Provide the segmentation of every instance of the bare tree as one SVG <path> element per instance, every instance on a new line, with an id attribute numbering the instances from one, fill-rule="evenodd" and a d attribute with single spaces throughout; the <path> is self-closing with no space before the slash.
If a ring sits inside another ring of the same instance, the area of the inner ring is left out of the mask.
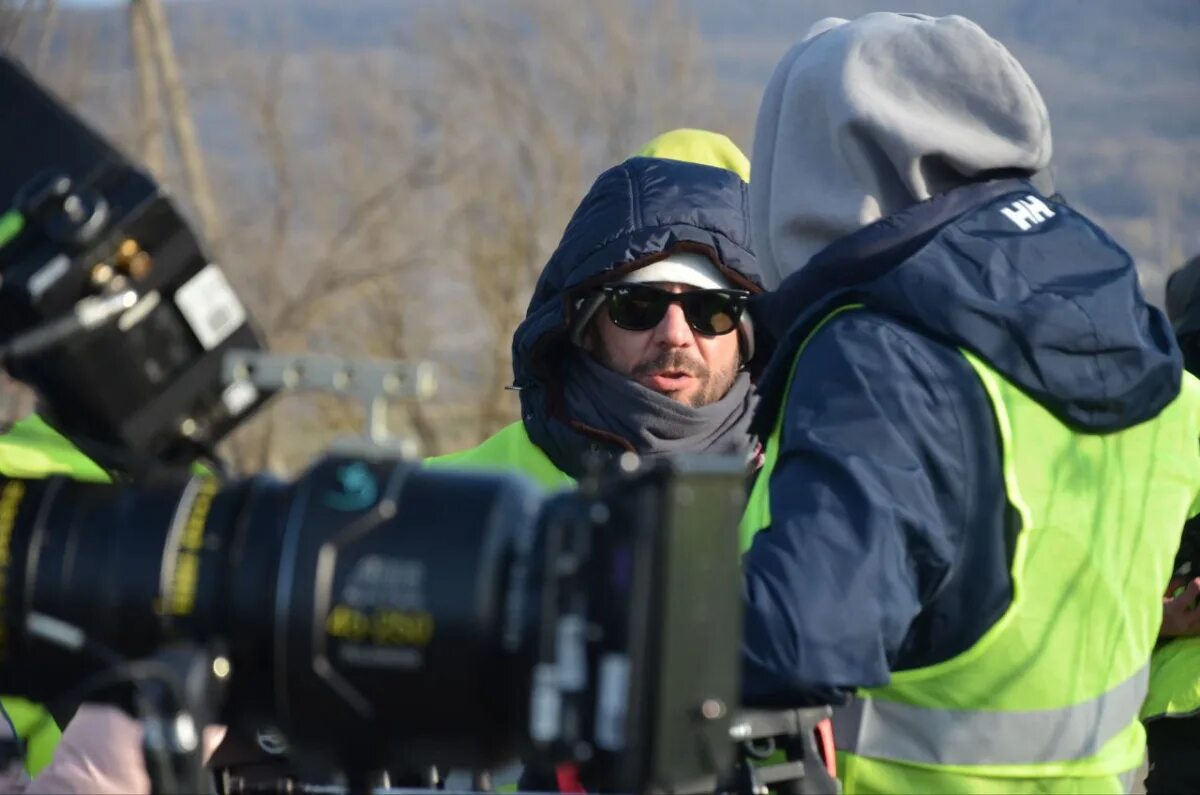
<path id="1" fill-rule="evenodd" d="M 149 170 L 159 178 L 164 177 L 166 158 L 163 139 L 163 124 L 159 80 L 154 57 L 146 5 L 141 2 L 131 2 L 127 10 L 131 44 L 138 87 L 137 102 L 138 120 L 137 149 Z"/>
<path id="2" fill-rule="evenodd" d="M 37 4 L 37 0 L 1 0 L 0 5 L 0 52 L 12 52 L 15 48 L 26 24 Z"/>
<path id="3" fill-rule="evenodd" d="M 255 212 L 228 218 L 230 251 L 238 253 L 235 272 L 276 350 L 334 350 L 349 356 L 394 356 L 399 339 L 382 333 L 365 307 L 374 306 L 378 296 L 406 296 L 399 286 L 414 260 L 428 256 L 419 221 L 422 196 L 440 181 L 445 163 L 410 140 L 417 118 L 403 97 L 381 89 L 390 61 L 319 52 L 300 60 L 279 55 L 239 64 L 236 77 L 238 117 L 250 124 L 256 149 L 269 177 L 269 190 L 257 199 Z M 283 401 L 250 426 L 232 446 L 242 467 L 290 469 L 334 436 L 356 432 L 362 420 L 355 406 L 312 400 L 304 402 Z M 316 146 L 292 136 L 295 127 L 316 123 L 324 130 Z M 315 122 L 293 106 L 296 95 L 317 100 L 322 113 Z"/>
<path id="4" fill-rule="evenodd" d="M 175 60 L 159 0 L 135 0 L 128 26 L 137 69 L 116 73 L 144 112 L 125 115 L 132 148 L 196 207 L 206 227 L 222 229 L 222 261 L 277 351 L 334 351 L 350 356 L 431 359 L 442 364 L 444 391 L 436 403 L 400 406 L 392 418 L 430 454 L 475 443 L 516 416 L 516 400 L 503 389 L 511 377 L 510 345 L 535 281 L 574 206 L 598 171 L 628 156 L 637 145 L 668 127 L 725 125 L 707 102 L 708 70 L 694 27 L 673 3 L 645 5 L 631 0 L 569 8 L 524 0 L 486 5 L 466 3 L 432 13 L 398 48 L 361 52 L 297 52 L 285 44 L 260 53 L 237 49 L 216 18 L 204 32 L 204 52 L 183 47 Z M 229 446 L 239 468 L 289 470 L 334 436 L 355 431 L 358 409 L 333 401 L 281 400 L 235 435 Z M 188 129 L 188 94 L 199 90 L 222 107 L 247 138 L 250 161 L 200 149 L 200 137 Z M 55 64 L 51 82 L 81 103 L 92 88 L 73 51 L 80 26 L 62 26 L 69 56 Z M 162 93 L 184 132 L 176 135 L 183 173 L 160 161 L 162 125 L 148 115 Z M 214 199 L 208 211 L 194 175 L 211 169 Z M 97 52 L 82 40 L 79 51 L 94 61 Z"/>
<path id="5" fill-rule="evenodd" d="M 134 18 L 140 17 L 162 81 L 163 92 L 166 99 L 168 116 L 183 170 L 187 191 L 198 213 L 203 229 L 211 241 L 220 239 L 220 228 L 208 176 L 173 44 L 162 0 L 132 0 Z"/>
<path id="6" fill-rule="evenodd" d="M 581 6 L 522 2 L 499 5 L 464 5 L 450 22 L 440 16 L 414 37 L 413 58 L 423 64 L 421 76 L 426 94 L 440 99 L 436 106 L 437 140 L 461 166 L 444 199 L 457 225 L 455 253 L 461 260 L 477 306 L 474 342 L 477 404 L 474 433 L 476 441 L 516 418 L 516 400 L 502 388 L 509 382 L 511 335 L 523 316 L 533 286 L 571 211 L 596 173 L 630 155 L 639 144 L 669 127 L 723 124 L 707 108 L 710 71 L 699 55 L 698 33 L 674 4 L 619 2 Z"/>

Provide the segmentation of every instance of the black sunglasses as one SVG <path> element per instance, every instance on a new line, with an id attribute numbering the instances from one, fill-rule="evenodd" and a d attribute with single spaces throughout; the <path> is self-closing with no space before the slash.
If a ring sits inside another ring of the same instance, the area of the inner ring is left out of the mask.
<path id="1" fill-rule="evenodd" d="M 707 289 L 675 293 L 647 285 L 621 284 L 602 287 L 606 308 L 611 321 L 618 327 L 632 331 L 645 331 L 653 328 L 661 322 L 671 304 L 678 303 L 690 328 L 704 336 L 715 336 L 727 334 L 736 328 L 750 295 L 748 291 L 729 289 Z"/>

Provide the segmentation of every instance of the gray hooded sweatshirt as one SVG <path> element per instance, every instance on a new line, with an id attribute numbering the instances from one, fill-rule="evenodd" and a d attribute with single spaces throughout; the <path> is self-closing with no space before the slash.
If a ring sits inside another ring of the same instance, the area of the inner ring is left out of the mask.
<path id="1" fill-rule="evenodd" d="M 1020 525 L 1008 502 L 993 404 L 961 350 L 968 350 L 1072 428 L 1104 434 L 1150 420 L 1179 393 L 1181 362 L 1165 318 L 1143 300 L 1132 260 L 1103 230 L 1069 206 L 1041 193 L 1025 179 L 1047 167 L 1052 149 L 1046 108 L 1028 76 L 1005 49 L 967 19 L 873 13 L 854 21 L 823 21 L 784 57 L 765 92 L 754 145 L 751 214 L 758 261 L 772 292 L 756 306 L 755 324 L 775 340 L 770 363 L 757 383 L 760 403 L 753 430 L 765 436 L 779 427 L 770 479 L 770 526 L 755 535 L 744 557 L 743 702 L 759 707 L 837 701 L 861 687 L 886 686 L 893 673 L 935 666 L 970 649 L 1010 607 L 1013 592 L 1011 558 Z M 1156 610 L 1158 584 L 1139 590 Z M 829 319 L 834 310 L 852 303 L 864 308 Z M 1070 678 L 1044 686 L 1069 688 Z"/>
<path id="2" fill-rule="evenodd" d="M 959 16 L 935 18 L 916 14 L 873 13 L 850 22 L 832 17 L 819 22 L 784 56 L 769 82 L 760 107 L 753 146 L 752 219 L 759 265 L 769 290 L 825 246 L 877 220 L 991 172 L 1002 171 L 1030 176 L 1047 168 L 1052 154 L 1048 110 L 1028 74 L 1004 47 L 971 21 Z M 928 81 L 912 79 L 926 73 Z"/>

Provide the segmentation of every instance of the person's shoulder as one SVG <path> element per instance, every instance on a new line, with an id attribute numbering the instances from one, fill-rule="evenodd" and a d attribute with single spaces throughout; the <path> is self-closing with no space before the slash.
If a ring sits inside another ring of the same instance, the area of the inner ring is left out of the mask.
<path id="1" fill-rule="evenodd" d="M 523 422 L 517 421 L 503 428 L 474 447 L 453 453 L 427 458 L 423 463 L 427 466 L 438 468 L 474 469 L 498 472 L 511 472 L 527 475 L 546 487 L 559 487 L 573 485 L 574 481 L 554 465 L 546 454 L 531 440 Z"/>
<path id="2" fill-rule="evenodd" d="M 836 358 L 856 368 L 904 371 L 908 370 L 943 369 L 947 362 L 966 362 L 956 347 L 890 314 L 863 307 L 849 307 L 833 314 L 817 328 L 801 348 L 801 356 L 822 359 L 824 365 L 828 365 L 827 359 Z"/>
<path id="3" fill-rule="evenodd" d="M 955 259 L 976 259 L 989 249 L 1003 253 L 1009 267 L 1027 277 L 1033 289 L 1042 289 L 1042 282 L 1056 279 L 1060 268 L 1087 273 L 1123 265 L 1133 266 L 1132 256 L 1100 223 L 1059 195 L 1045 196 L 1025 185 L 980 203 L 943 228 L 935 239 L 935 247 Z"/>
<path id="4" fill-rule="evenodd" d="M 426 458 L 423 463 L 428 466 L 460 466 L 487 461 L 503 466 L 512 463 L 515 456 L 519 454 L 524 443 L 528 443 L 528 435 L 521 422 L 514 422 L 493 434 L 477 445 L 459 451 Z"/>
<path id="5" fill-rule="evenodd" d="M 864 308 L 836 313 L 808 338 L 796 360 L 784 411 L 844 416 L 869 411 L 882 418 L 925 426 L 951 422 L 954 416 L 964 413 L 976 414 L 976 404 L 987 399 L 967 358 L 954 346 L 890 315 Z"/>

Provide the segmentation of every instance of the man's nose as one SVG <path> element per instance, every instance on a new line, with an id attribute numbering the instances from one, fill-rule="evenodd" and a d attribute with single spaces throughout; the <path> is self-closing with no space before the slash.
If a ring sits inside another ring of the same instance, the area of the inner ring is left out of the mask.
<path id="1" fill-rule="evenodd" d="M 668 308 L 663 318 L 655 328 L 655 342 L 665 347 L 683 347 L 690 346 L 694 341 L 693 333 L 687 322 L 682 307 L 676 303 L 671 303 Z"/>

